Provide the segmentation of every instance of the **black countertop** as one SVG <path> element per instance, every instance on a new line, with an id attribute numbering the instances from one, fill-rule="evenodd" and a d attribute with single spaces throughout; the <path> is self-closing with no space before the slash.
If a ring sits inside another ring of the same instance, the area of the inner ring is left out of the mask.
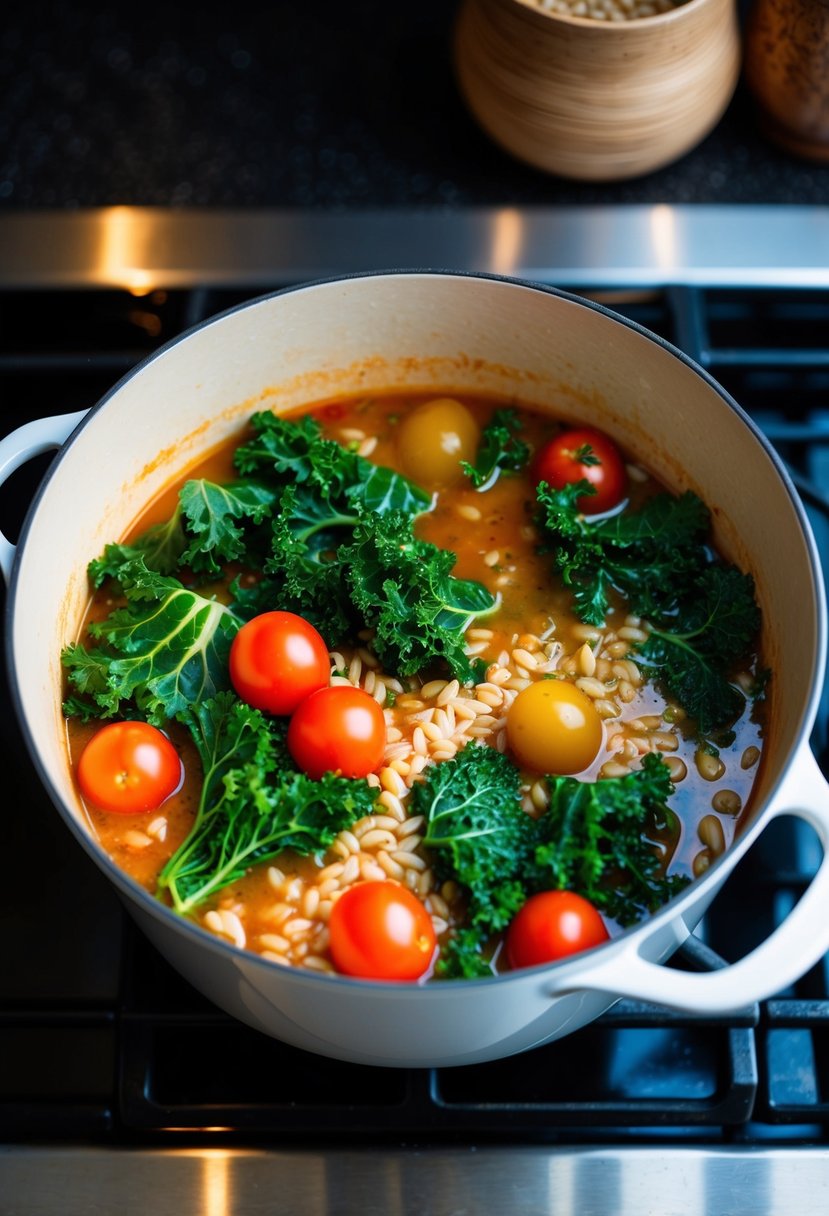
<path id="1" fill-rule="evenodd" d="M 455 88 L 450 41 L 458 0 L 425 0 L 406 6 L 375 0 L 273 0 L 138 4 L 36 1 L 9 6 L 0 22 L 0 209 L 78 208 L 115 205 L 332 208 L 415 206 L 700 203 L 824 204 L 829 198 L 829 166 L 800 161 L 771 146 L 759 132 L 750 100 L 742 84 L 721 123 L 696 149 L 670 167 L 636 180 L 617 184 L 572 183 L 526 167 L 492 145 L 467 112 Z"/>

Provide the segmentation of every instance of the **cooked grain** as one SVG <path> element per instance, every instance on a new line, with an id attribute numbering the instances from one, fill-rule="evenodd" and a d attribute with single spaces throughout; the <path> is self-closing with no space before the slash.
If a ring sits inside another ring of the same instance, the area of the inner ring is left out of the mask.
<path id="1" fill-rule="evenodd" d="M 482 517 L 481 511 L 473 505 L 469 504 L 461 504 L 456 507 L 457 512 L 461 517 L 474 522 L 479 521 Z"/>
<path id="2" fill-rule="evenodd" d="M 676 784 L 685 779 L 688 771 L 685 763 L 679 756 L 669 756 L 664 760 L 669 769 L 672 782 Z"/>
<path id="3" fill-rule="evenodd" d="M 695 760 L 696 766 L 700 776 L 707 781 L 715 781 L 720 779 L 725 772 L 725 765 L 719 756 L 714 755 L 707 751 L 701 750 L 696 752 Z"/>
<path id="4" fill-rule="evenodd" d="M 712 808 L 719 813 L 734 817 L 739 814 L 742 808 L 742 800 L 739 794 L 735 791 L 728 789 L 723 789 L 716 792 L 712 799 Z"/>
<path id="5" fill-rule="evenodd" d="M 704 816 L 700 821 L 698 827 L 698 835 L 701 842 L 706 846 L 713 856 L 719 856 L 725 851 L 725 836 L 722 824 L 718 817 L 710 814 Z"/>
<path id="6" fill-rule="evenodd" d="M 760 757 L 760 750 L 755 746 L 749 746 L 744 751 L 741 758 L 741 767 L 745 770 L 749 769 L 757 763 Z"/>
<path id="7" fill-rule="evenodd" d="M 133 850 L 143 850 L 153 843 L 151 837 L 144 832 L 137 829 L 129 829 L 124 834 L 122 838 L 122 844 Z"/>

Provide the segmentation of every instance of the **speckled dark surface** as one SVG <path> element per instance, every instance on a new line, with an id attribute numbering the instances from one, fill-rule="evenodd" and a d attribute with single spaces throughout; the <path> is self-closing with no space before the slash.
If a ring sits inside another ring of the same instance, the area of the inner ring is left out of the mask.
<path id="1" fill-rule="evenodd" d="M 336 208 L 370 206 L 696 202 L 821 204 L 829 200 L 829 166 L 800 161 L 770 146 L 761 134 L 742 85 L 719 127 L 694 151 L 664 170 L 634 181 L 602 185 L 570 183 L 524 167 L 491 144 L 464 109 L 453 80 L 449 44 L 457 0 L 424 0 L 401 7 L 393 0 L 275 0 L 181 3 L 29 3 L 21 0 L 0 17 L 0 209 L 101 206 L 114 204 Z"/>

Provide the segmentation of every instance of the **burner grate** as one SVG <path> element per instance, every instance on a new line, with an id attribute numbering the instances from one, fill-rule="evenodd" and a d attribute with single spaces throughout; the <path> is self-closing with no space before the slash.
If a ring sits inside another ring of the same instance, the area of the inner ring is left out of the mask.
<path id="1" fill-rule="evenodd" d="M 577 1127 L 729 1128 L 746 1122 L 752 1113 L 758 1082 L 753 1033 L 759 1014 L 754 1007 L 728 1019 L 688 1017 L 624 1000 L 590 1026 L 561 1041 L 508 1060 L 454 1069 L 405 1070 L 373 1068 L 326 1060 L 269 1039 L 230 1020 L 210 1006 L 169 968 L 137 931 L 130 931 L 127 974 L 121 1018 L 121 1116 L 127 1129 L 157 1133 L 173 1128 L 180 1132 L 211 1126 L 226 1131 L 298 1137 L 309 1133 L 380 1137 L 447 1132 L 546 1138 Z M 719 965 L 715 955 L 701 948 L 690 965 Z"/>

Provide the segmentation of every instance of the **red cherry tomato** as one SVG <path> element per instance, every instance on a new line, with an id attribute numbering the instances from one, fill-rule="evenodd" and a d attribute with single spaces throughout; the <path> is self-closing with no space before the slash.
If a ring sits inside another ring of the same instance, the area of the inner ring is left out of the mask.
<path id="1" fill-rule="evenodd" d="M 326 772 L 338 772 L 343 776 L 353 778 L 365 777 L 379 767 L 384 755 L 386 736 L 385 716 L 377 701 L 362 689 L 343 685 L 336 685 L 317 690 L 301 702 L 292 716 L 287 735 L 287 745 L 298 766 L 313 779 L 318 779 Z"/>
<path id="2" fill-rule="evenodd" d="M 231 683 L 242 700 L 256 708 L 274 715 L 288 715 L 310 694 L 328 685 L 330 676 L 330 660 L 326 645 L 318 631 L 302 617 L 286 611 L 270 611 L 255 617 L 242 626 L 234 638 L 230 651 L 229 666 Z"/>
<path id="3" fill-rule="evenodd" d="M 436 936 L 431 917 L 422 903 L 411 891 L 390 880 L 362 882 L 348 888 L 333 906 L 329 920 L 330 950 L 335 967 L 343 974 L 370 979 L 411 981 L 420 978 L 430 967 L 436 949 Z"/>
<path id="4" fill-rule="evenodd" d="M 133 814 L 157 809 L 182 783 L 182 765 L 179 755 L 171 741 L 158 729 L 142 721 L 125 721 L 104 725 L 87 743 L 78 761 L 77 776 L 81 792 L 87 801 L 104 810 L 124 814 Z"/>
<path id="5" fill-rule="evenodd" d="M 600 914 L 589 901 L 573 892 L 562 890 L 550 890 L 530 897 L 513 919 L 507 931 L 505 945 L 508 962 L 513 969 L 555 961 L 601 944 L 610 937 Z"/>
<path id="6" fill-rule="evenodd" d="M 627 474 L 621 454 L 611 439 L 599 430 L 585 427 L 565 431 L 554 437 L 537 452 L 532 464 L 532 474 L 536 482 L 545 481 L 554 488 L 558 489 L 583 479 L 588 480 L 597 492 L 593 495 L 584 495 L 577 500 L 578 509 L 585 514 L 600 514 L 617 506 L 625 498 L 627 486 Z"/>

